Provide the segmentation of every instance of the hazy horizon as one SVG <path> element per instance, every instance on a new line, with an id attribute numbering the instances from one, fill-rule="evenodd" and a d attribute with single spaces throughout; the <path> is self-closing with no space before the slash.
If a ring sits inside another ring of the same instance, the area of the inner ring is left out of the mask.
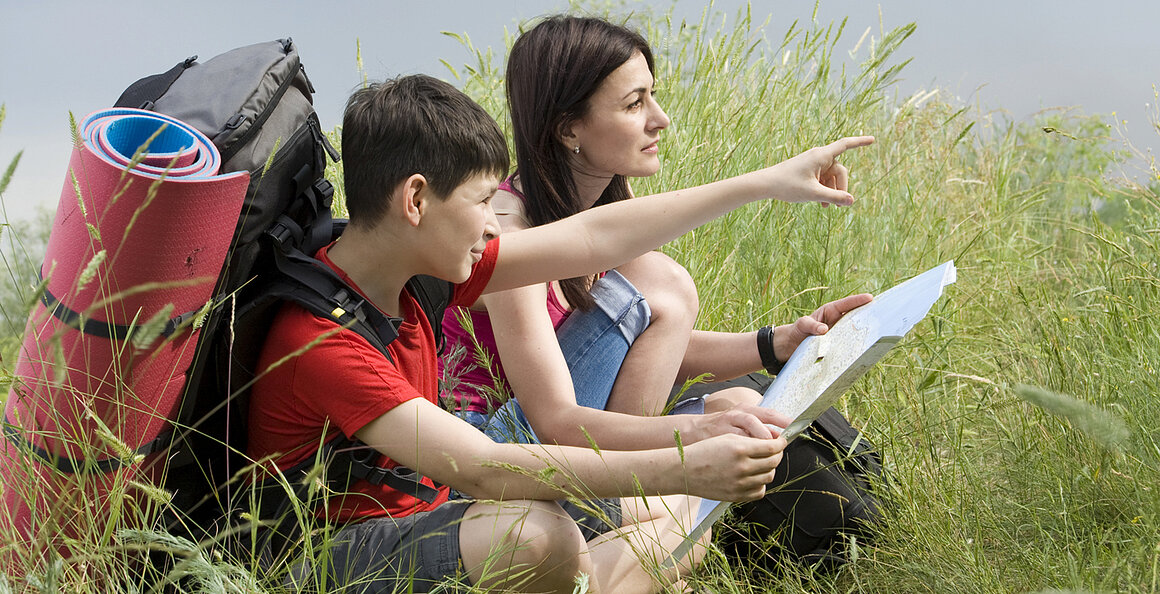
<path id="1" fill-rule="evenodd" d="M 300 1 L 247 3 L 203 2 L 196 7 L 156 8 L 141 2 L 118 3 L 116 8 L 78 1 L 21 3 L 0 0 L 5 18 L 0 27 L 0 101 L 8 111 L 0 133 L 0 166 L 6 167 L 21 149 L 25 153 L 2 200 L 11 219 L 28 218 L 37 205 L 55 209 L 68 163 L 70 110 L 77 118 L 110 105 L 124 88 L 139 77 L 162 71 L 188 55 L 198 54 L 202 60 L 237 46 L 288 36 L 294 38 L 317 91 L 316 106 L 325 129 L 338 125 L 345 97 L 361 80 L 356 64 L 356 42 L 360 44 L 367 75 L 375 79 L 423 71 L 449 80 L 451 75 L 440 59 L 458 68 L 474 58 L 443 30 L 467 35 L 477 47 L 492 47 L 496 65 L 502 68 L 505 28 L 513 34 L 519 21 L 568 8 L 556 0 L 403 3 L 387 2 L 343 2 L 319 11 L 318 4 Z M 886 30 L 915 21 L 918 29 L 896 55 L 899 60 L 912 57 L 896 90 L 902 98 L 922 89 L 942 88 L 944 99 L 1021 121 L 1041 109 L 1078 106 L 1085 113 L 1112 114 L 1141 150 L 1158 145 L 1147 115 L 1155 106 L 1156 58 L 1160 58 L 1160 38 L 1150 30 L 1160 19 L 1160 3 L 1110 2 L 1093 11 L 1077 1 L 1004 3 L 988 0 L 967 6 L 911 0 L 821 1 L 817 19 L 823 23 L 849 18 L 838 50 L 851 51 L 865 30 L 880 38 L 880 19 Z M 812 0 L 752 3 L 755 22 L 772 14 L 765 37 L 776 43 L 794 19 L 809 20 L 815 4 Z M 698 2 L 672 3 L 677 18 L 698 19 L 706 4 Z M 732 0 L 716 3 L 714 8 L 732 22 L 743 2 Z M 625 4 L 663 10 L 671 4 L 655 2 Z"/>

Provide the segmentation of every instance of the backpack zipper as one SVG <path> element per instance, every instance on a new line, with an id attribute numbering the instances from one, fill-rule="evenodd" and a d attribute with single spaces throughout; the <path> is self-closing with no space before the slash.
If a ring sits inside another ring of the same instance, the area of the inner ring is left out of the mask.
<path id="1" fill-rule="evenodd" d="M 280 85 L 265 108 L 251 126 L 242 136 L 232 143 L 229 148 L 222 151 L 221 158 L 222 163 L 226 163 L 259 132 L 261 128 L 267 120 L 297 76 L 303 69 L 299 63 Z M 244 121 L 244 114 L 237 114 L 242 116 Z M 235 116 L 230 121 L 234 121 Z"/>

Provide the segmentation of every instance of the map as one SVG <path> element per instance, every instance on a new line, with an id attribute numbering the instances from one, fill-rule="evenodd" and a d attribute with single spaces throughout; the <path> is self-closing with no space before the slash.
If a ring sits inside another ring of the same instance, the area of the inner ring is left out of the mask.
<path id="1" fill-rule="evenodd" d="M 795 438 L 842 395 L 847 389 L 895 345 L 924 317 L 942 294 L 944 287 L 957 281 L 957 270 L 951 260 L 877 295 L 871 302 L 848 313 L 824 335 L 807 337 L 797 348 L 765 393 L 761 405 L 778 411 L 795 420 L 782 432 L 788 441 Z M 683 557 L 695 542 L 724 512 L 731 504 L 706 499 L 702 501 L 693 529 L 669 560 L 670 566 Z"/>

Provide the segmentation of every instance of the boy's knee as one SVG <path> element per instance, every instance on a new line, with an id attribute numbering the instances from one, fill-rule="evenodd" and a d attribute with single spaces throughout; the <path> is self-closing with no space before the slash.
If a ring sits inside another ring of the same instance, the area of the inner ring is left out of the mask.
<path id="1" fill-rule="evenodd" d="M 553 592 L 557 588 L 570 592 L 576 575 L 582 572 L 591 574 L 590 560 L 587 554 L 587 544 L 574 520 L 555 502 L 534 501 L 529 503 L 527 513 L 504 534 L 500 551 L 510 551 L 511 566 L 515 574 L 527 572 L 539 586 Z"/>

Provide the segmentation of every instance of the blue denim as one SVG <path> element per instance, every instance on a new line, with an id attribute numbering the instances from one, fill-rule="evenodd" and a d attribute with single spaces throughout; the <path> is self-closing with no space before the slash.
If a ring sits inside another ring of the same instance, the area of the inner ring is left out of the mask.
<path id="1" fill-rule="evenodd" d="M 683 399 L 675 403 L 667 414 L 669 415 L 686 414 L 705 414 L 705 395 Z"/>
<path id="2" fill-rule="evenodd" d="M 557 330 L 557 338 L 571 374 L 578 404 L 591 408 L 605 410 L 613 386 L 625 357 L 636 338 L 647 328 L 652 312 L 642 294 L 619 273 L 614 270 L 606 274 L 594 284 L 591 292 L 597 306 L 588 311 L 573 311 Z M 477 413 L 459 413 L 469 422 L 474 424 L 495 441 L 515 443 L 539 443 L 519 403 L 513 397 L 488 417 Z"/>
<path id="3" fill-rule="evenodd" d="M 652 312 L 642 294 L 617 271 L 611 270 L 590 289 L 596 306 L 588 312 L 573 312 L 557 330 L 557 338 L 568 365 L 575 389 L 577 403 L 590 408 L 605 409 L 621 366 L 633 342 L 648 326 Z"/>

